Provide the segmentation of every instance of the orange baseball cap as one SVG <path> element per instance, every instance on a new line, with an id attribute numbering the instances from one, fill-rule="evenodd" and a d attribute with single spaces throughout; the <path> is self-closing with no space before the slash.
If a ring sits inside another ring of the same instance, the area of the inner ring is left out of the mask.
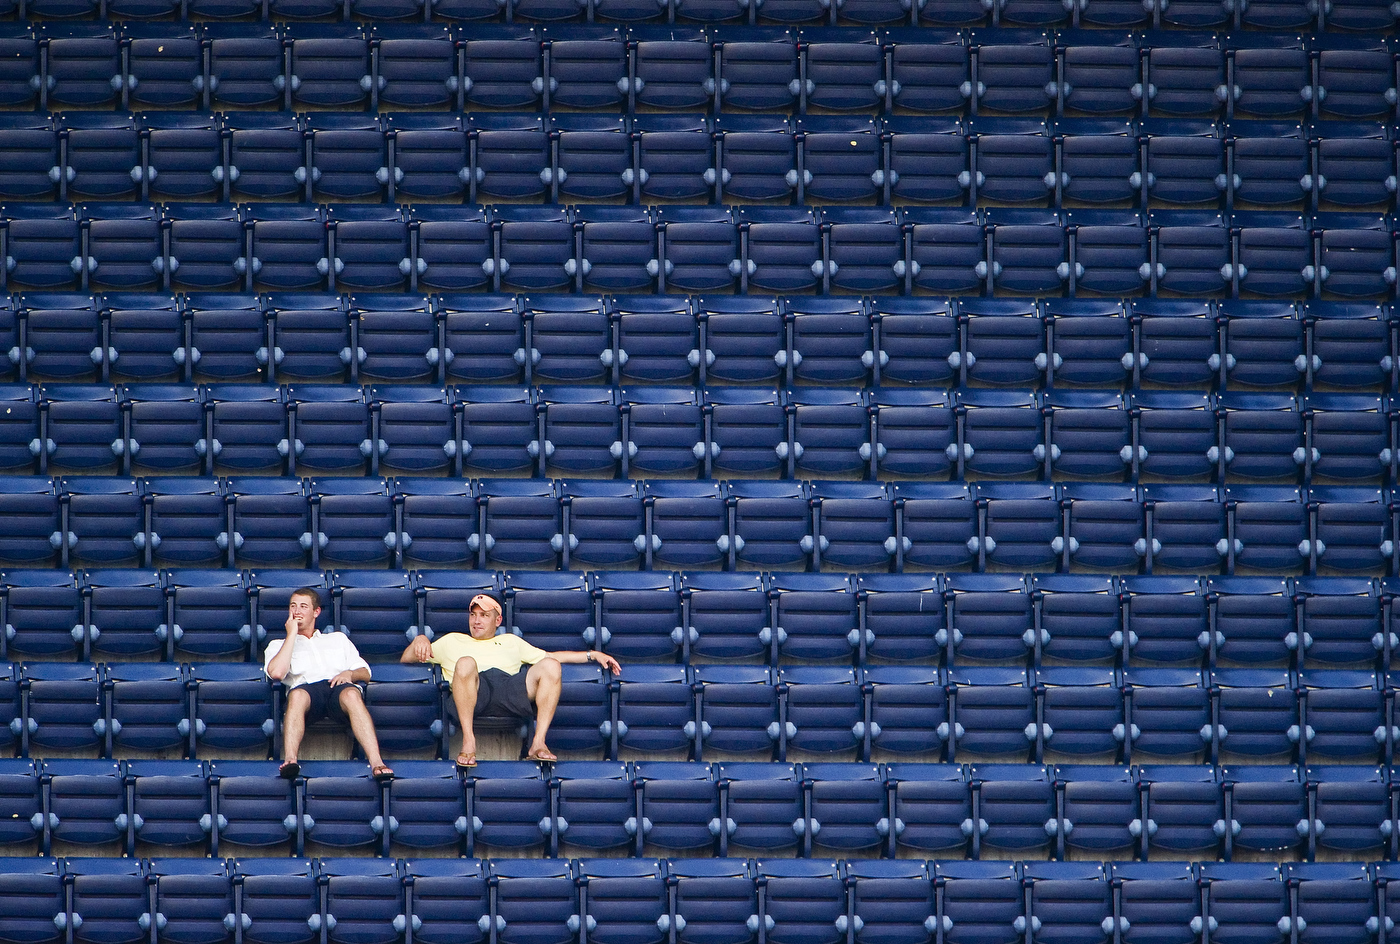
<path id="1" fill-rule="evenodd" d="M 482 593 L 474 596 L 471 600 L 469 605 L 469 609 L 478 607 L 488 611 L 494 611 L 497 615 L 501 615 L 502 611 L 500 605 L 495 598 L 488 594 Z"/>

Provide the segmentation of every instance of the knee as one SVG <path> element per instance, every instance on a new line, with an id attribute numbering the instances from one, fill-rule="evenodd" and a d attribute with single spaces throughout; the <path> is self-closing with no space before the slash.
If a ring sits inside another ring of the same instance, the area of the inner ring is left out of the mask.
<path id="1" fill-rule="evenodd" d="M 286 712 L 287 717 L 298 717 L 305 714 L 310 704 L 310 697 L 304 690 L 294 689 L 287 695 Z"/>
<path id="2" fill-rule="evenodd" d="M 540 674 L 539 677 L 541 681 L 547 681 L 553 683 L 557 683 L 561 681 L 562 673 L 561 665 L 558 660 L 552 657 L 547 657 L 540 660 L 537 664 L 537 668 Z"/>
<path id="3" fill-rule="evenodd" d="M 338 697 L 339 703 L 342 709 L 347 711 L 363 704 L 363 697 L 358 685 L 346 685 L 340 692 Z"/>
<path id="4" fill-rule="evenodd" d="M 469 656 L 465 656 L 458 659 L 454 665 L 453 676 L 454 681 L 461 679 L 464 680 L 475 679 L 478 674 L 478 666 L 474 658 Z"/>

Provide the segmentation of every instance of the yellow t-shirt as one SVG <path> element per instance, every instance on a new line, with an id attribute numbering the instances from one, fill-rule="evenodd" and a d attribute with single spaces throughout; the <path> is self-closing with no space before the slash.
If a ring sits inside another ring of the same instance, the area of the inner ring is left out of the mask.
<path id="1" fill-rule="evenodd" d="M 523 664 L 534 664 L 549 655 L 548 653 L 507 632 L 485 640 L 480 640 L 466 633 L 449 633 L 432 642 L 432 662 L 438 664 L 450 679 L 457 661 L 464 656 L 470 656 L 475 660 L 479 671 L 495 668 L 512 675 L 519 672 Z"/>

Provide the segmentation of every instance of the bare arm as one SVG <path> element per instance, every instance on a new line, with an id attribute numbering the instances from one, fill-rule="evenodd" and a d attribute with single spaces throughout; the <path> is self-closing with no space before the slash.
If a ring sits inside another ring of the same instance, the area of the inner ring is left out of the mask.
<path id="1" fill-rule="evenodd" d="M 350 664 L 351 668 L 343 670 L 332 677 L 330 681 L 332 687 L 354 683 L 366 683 L 370 681 L 372 676 L 371 670 L 347 636 L 337 634 L 333 637 L 341 650 L 341 656 L 345 661 L 341 664 Z"/>
<path id="2" fill-rule="evenodd" d="M 330 680 L 332 687 L 338 686 L 343 684 L 358 683 L 365 683 L 371 680 L 370 669 L 362 667 L 339 673 Z"/>
<path id="3" fill-rule="evenodd" d="M 560 663 L 579 664 L 595 662 L 613 674 L 619 674 L 621 669 L 620 663 L 612 656 L 604 652 L 596 650 L 582 651 L 574 651 L 567 650 L 547 653 Z"/>
<path id="4" fill-rule="evenodd" d="M 404 664 L 417 664 L 429 661 L 432 657 L 431 644 L 425 636 L 420 635 L 414 637 L 401 655 L 400 662 Z"/>
<path id="5" fill-rule="evenodd" d="M 282 680 L 289 673 L 295 641 L 298 635 L 296 622 L 289 616 L 285 625 L 286 637 L 278 651 L 266 666 L 265 671 L 269 678 L 275 680 Z"/>

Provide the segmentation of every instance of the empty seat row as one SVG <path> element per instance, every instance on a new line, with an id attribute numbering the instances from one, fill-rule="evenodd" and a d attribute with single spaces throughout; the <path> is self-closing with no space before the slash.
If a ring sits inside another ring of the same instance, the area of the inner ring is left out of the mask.
<path id="1" fill-rule="evenodd" d="M 342 113 L 66 113 L 0 117 L 0 143 L 9 153 L 0 176 L 0 199 L 16 201 L 74 200 L 357 201 L 502 201 L 819 203 L 825 201 L 1027 206 L 1107 206 L 1371 210 L 1393 210 L 1397 161 L 1393 126 L 1376 123 L 1243 121 L 1072 119 L 893 117 L 746 115 L 717 117 L 643 114 L 634 117 L 524 113 L 346 115 Z"/>
<path id="2" fill-rule="evenodd" d="M 5 906 L 24 910 L 5 940 L 54 944 L 65 937 L 51 925 L 85 921 L 72 938 L 81 944 L 140 931 L 150 913 L 167 920 L 162 935 L 174 944 L 194 944 L 220 932 L 224 918 L 249 925 L 242 937 L 255 944 L 390 939 L 395 923 L 413 925 L 424 942 L 485 941 L 493 930 L 530 944 L 577 939 L 572 924 L 588 927 L 601 940 L 665 941 L 672 927 L 680 944 L 695 944 L 714 935 L 745 944 L 764 939 L 906 943 L 965 936 L 1045 942 L 1068 936 L 1116 938 L 1127 925 L 1144 935 L 1177 933 L 1191 924 L 1215 920 L 1225 941 L 1235 934 L 1277 935 L 1277 927 L 1304 924 L 1319 934 L 1366 936 L 1367 926 L 1393 920 L 1392 863 L 1171 863 L 830 859 L 519 859 L 352 858 L 110 859 L 71 857 L 6 859 Z M 338 927 L 322 934 L 305 927 L 309 921 Z"/>
<path id="3" fill-rule="evenodd" d="M 1244 391 L 1397 390 L 1394 307 L 1362 302 L 1247 300 L 1210 301 L 900 297 L 498 295 L 270 294 L 265 297 L 115 293 L 98 295 L 26 293 L 11 296 L 0 317 L 0 380 L 60 384 L 118 382 L 123 403 L 163 398 L 152 383 L 303 383 L 456 384 L 613 383 L 629 388 L 666 384 L 696 385 L 705 404 L 709 385 L 854 385 L 876 388 L 877 406 L 895 388 L 966 385 L 1038 388 L 1186 388 L 1232 395 Z M 213 402 L 233 397 L 236 387 L 213 386 L 175 397 Z M 5 392 L 8 400 L 55 400 L 63 395 L 15 388 Z M 262 396 L 286 402 L 286 391 L 268 387 Z M 1240 403 L 1281 404 L 1269 397 Z"/>
<path id="4" fill-rule="evenodd" d="M 0 242 L 7 257 L 0 288 L 48 291 L 103 290 L 446 292 L 466 291 L 787 293 L 916 292 L 1050 296 L 1264 296 L 1388 300 L 1396 295 L 1399 243 L 1389 215 L 1352 213 L 1224 215 L 1210 210 L 1095 211 L 994 208 L 978 212 L 940 208 L 774 207 L 453 206 L 181 205 L 164 208 L 137 204 L 9 204 L 0 209 Z"/>
<path id="5" fill-rule="evenodd" d="M 1120 664 L 1125 666 L 1262 667 L 1278 674 L 1288 669 L 1370 668 L 1390 673 L 1397 629 L 1394 579 L 1140 576 L 971 574 L 924 575 L 664 572 L 632 573 L 451 572 L 163 570 L 8 571 L 1 586 L 6 656 L 47 659 L 102 658 L 259 659 L 270 625 L 275 634 L 290 594 L 302 585 L 319 588 L 329 629 L 347 633 L 370 662 L 393 661 L 413 638 L 465 631 L 467 600 L 481 591 L 505 588 L 506 628 L 547 650 L 605 649 L 629 665 L 636 660 L 699 664 L 718 659 L 789 665 L 811 661 L 872 665 L 895 662 L 956 667 Z"/>
<path id="6" fill-rule="evenodd" d="M 46 18 L 168 18 L 212 20 L 235 18 L 391 21 L 402 20 L 565 22 L 570 21 L 748 23 L 872 25 L 895 24 L 950 26 L 998 25 L 1099 27 L 1160 26 L 1373 31 L 1392 28 L 1397 14 L 1382 0 L 1345 0 L 1317 9 L 1302 0 L 1288 0 L 1235 7 L 1211 2 L 1141 3 L 1118 0 L 1086 0 L 1067 9 L 1041 0 L 998 0 L 990 5 L 974 2 L 900 4 L 894 0 L 844 0 L 836 5 L 804 0 L 749 5 L 738 0 L 663 0 L 657 3 L 628 0 L 590 0 L 578 5 L 547 0 L 515 0 L 499 3 L 482 0 L 244 0 L 14 0 L 4 12 Z"/>
<path id="7" fill-rule="evenodd" d="M 968 31 L 750 27 L 685 28 L 580 26 L 420 27 L 296 26 L 175 24 L 152 26 L 101 24 L 16 26 L 0 34 L 9 63 L 0 75 L 0 105 L 12 109 L 247 109 L 507 108 L 698 111 L 899 111 L 1007 114 L 1396 119 L 1396 55 L 1385 34 L 1365 39 L 1324 34 L 1204 33 L 974 29 Z"/>
<path id="8" fill-rule="evenodd" d="M 692 395 L 617 402 L 610 391 L 548 390 L 537 406 L 527 397 L 454 403 L 446 396 L 384 395 L 367 404 L 358 388 L 330 389 L 286 405 L 274 396 L 229 394 L 204 405 L 193 393 L 133 402 L 82 390 L 42 403 L 7 401 L 7 408 L 29 414 L 5 425 L 8 461 L 21 472 L 42 464 L 59 476 L 6 476 L 0 498 L 16 517 L 2 560 L 18 566 L 209 565 L 235 560 L 257 566 L 459 566 L 489 562 L 514 566 L 774 567 L 1055 569 L 1310 572 L 1318 567 L 1376 574 L 1394 570 L 1393 509 L 1394 451 L 1388 414 L 1318 397 L 1300 414 L 1289 400 L 1231 413 L 1227 401 L 1223 434 L 1202 396 L 1183 402 L 1140 394 L 1131 416 L 1117 399 L 1051 397 L 1047 424 L 1035 397 L 965 391 L 956 398 L 822 397 L 810 391 L 756 397 L 713 389 L 704 410 Z M 881 482 L 907 461 L 953 481 Z M 532 471 L 586 480 L 418 478 L 469 473 L 529 475 Z M 995 477 L 1045 478 L 1072 471 L 1097 482 L 994 482 Z M 711 480 L 714 474 L 786 475 L 787 481 Z M 104 478 L 124 469 L 176 478 Z M 871 472 L 871 481 L 803 481 Z M 298 470 L 312 479 L 250 477 Z M 231 480 L 198 475 L 208 463 Z M 260 518 L 275 506 L 278 520 L 251 525 Z"/>
<path id="9" fill-rule="evenodd" d="M 508 3 L 399 0 L 395 2 L 311 0 L 93 0 L 20 0 L 7 6 L 7 12 L 50 18 L 171 18 L 202 20 L 253 18 L 284 20 L 341 20 L 348 21 L 440 20 L 450 22 L 500 19 L 506 22 L 566 22 L 571 20 L 637 22 L 677 20 L 700 23 L 738 22 L 817 23 L 852 25 L 919 23 L 922 6 L 908 10 L 898 3 L 885 0 L 854 0 L 837 8 L 802 2 L 779 4 L 761 14 L 735 2 L 689 3 L 682 12 L 681 3 L 665 0 L 659 4 L 590 0 L 581 6 L 531 0 L 512 0 Z M 1370 29 L 1389 22 L 1383 6 L 1364 1 L 1359 4 L 1345 3 L 1331 27 L 1338 29 Z M 934 10 L 924 21 L 940 25 L 959 25 L 988 21 L 986 11 L 975 5 L 961 5 L 954 11 Z M 1126 20 L 1105 12 L 1104 25 L 1116 26 L 1147 21 L 1135 16 Z M 1113 8 L 1113 3 L 1096 3 L 1094 11 L 1082 18 L 1087 26 L 1099 18 L 1099 6 Z M 1297 16 L 1290 13 L 1276 23 L 1271 19 L 1262 24 L 1267 28 L 1287 24 Z M 1012 4 L 1009 22 L 1013 22 L 1020 4 Z M 998 21 L 1006 3 L 996 7 Z"/>
<path id="10" fill-rule="evenodd" d="M 897 484 L 799 481 L 609 482 L 496 479 L 454 482 L 435 479 L 139 479 L 6 477 L 0 503 L 15 516 L 11 544 L 0 556 L 10 566 L 156 567 L 498 567 L 534 570 L 579 567 L 843 571 L 849 568 L 913 572 L 930 568 L 993 571 L 1262 574 L 1395 574 L 1395 500 L 1379 488 L 1174 485 L 1064 485 L 1013 483 Z"/>
<path id="11" fill-rule="evenodd" d="M 1134 394 L 1128 410 L 1116 394 L 1032 395 L 971 390 L 915 396 L 801 388 L 785 393 L 711 388 L 704 401 L 665 387 L 622 399 L 611 388 L 545 388 L 537 399 L 524 389 L 385 388 L 366 397 L 360 388 L 303 388 L 287 404 L 275 389 L 214 389 L 206 401 L 195 388 L 169 388 L 119 399 L 114 388 L 53 386 L 37 404 L 24 386 L 9 401 L 4 454 L 12 471 L 49 470 L 59 477 L 7 477 L 4 498 L 20 516 L 4 559 L 33 566 L 66 552 L 87 563 L 136 561 L 152 550 L 164 562 L 190 564 L 224 559 L 224 510 L 223 494 L 287 505 L 282 536 L 296 543 L 307 519 L 308 496 L 361 496 L 342 511 L 350 545 L 245 549 L 264 566 L 300 566 L 308 551 L 336 564 L 404 559 L 455 566 L 478 559 L 461 524 L 476 521 L 475 496 L 514 496 L 518 508 L 549 512 L 528 531 L 544 544 L 529 552 L 530 539 L 489 559 L 555 566 L 561 494 L 610 498 L 615 524 L 639 525 L 642 500 L 675 499 L 652 539 L 603 552 L 603 560 L 633 563 L 646 546 L 661 566 L 744 566 L 886 565 L 893 558 L 921 565 L 962 565 L 967 558 L 949 548 L 978 533 L 972 509 L 997 506 L 988 526 L 1000 540 L 969 542 L 968 551 L 1016 567 L 1053 569 L 1065 549 L 1082 567 L 1136 569 L 1138 557 L 1176 568 L 1239 565 L 1286 572 L 1309 568 L 1315 541 L 1333 542 L 1323 565 L 1366 571 L 1391 568 L 1389 498 L 1376 486 L 1394 483 L 1394 453 L 1391 415 L 1379 400 L 1316 394 L 1299 411 L 1292 398 L 1225 398 L 1218 409 L 1202 394 Z M 93 523 L 80 524 L 83 505 L 132 507 L 132 527 L 116 542 L 48 541 L 62 514 L 75 518 L 65 529 L 86 538 Z M 138 539 L 144 489 L 181 497 L 156 511 L 155 535 L 170 527 L 194 528 L 195 544 L 154 549 Z M 367 474 L 459 475 L 539 474 L 625 481 L 556 487 L 546 479 L 504 479 L 477 489 L 461 479 L 407 479 L 391 484 Z M 810 531 L 842 528 L 840 508 L 862 522 L 863 539 L 814 549 Z M 751 498 L 790 526 L 775 528 L 761 552 L 743 501 Z M 989 477 L 1052 478 L 1059 472 L 1105 483 L 993 483 Z M 810 494 L 802 479 L 869 474 L 870 482 L 826 482 Z M 919 476 L 921 465 L 944 482 L 884 484 L 879 478 Z M 148 483 L 99 476 L 132 472 L 182 476 Z M 310 481 L 245 477 L 299 471 L 322 476 Z M 738 481 L 755 474 L 786 476 L 791 482 Z M 240 475 L 228 486 L 200 472 Z M 311 500 L 329 522 L 333 503 Z M 401 530 L 419 546 L 384 538 Z M 980 479 L 975 496 L 962 481 L 967 474 Z M 745 546 L 717 539 L 736 530 Z M 1220 546 L 1218 557 L 1187 548 Z M 830 505 L 808 509 L 814 495 Z M 656 477 L 643 489 L 630 480 Z"/>
<path id="12" fill-rule="evenodd" d="M 1394 408 L 1387 397 L 1352 394 L 1268 394 L 1065 391 L 850 389 L 803 386 L 781 390 L 754 388 L 429 386 L 214 385 L 208 386 L 43 384 L 0 387 L 12 411 L 1 426 L 4 467 L 13 473 L 221 475 L 347 474 L 569 476 L 591 479 L 754 477 L 948 480 L 1001 478 L 1087 481 L 1389 485 L 1395 484 Z M 22 492 L 45 491 L 47 481 L 15 485 Z M 465 489 L 466 483 L 448 481 L 423 488 Z M 1081 494 L 1120 499 L 1125 493 L 1111 490 Z M 188 483 L 197 491 L 216 487 L 207 480 Z"/>
<path id="13" fill-rule="evenodd" d="M 684 668 L 628 664 L 617 683 L 617 738 L 608 756 L 646 756 L 646 751 L 688 752 L 694 759 L 771 755 L 775 759 L 822 755 L 849 760 L 905 756 L 1024 763 L 1053 759 L 1106 764 L 1155 761 L 1176 764 L 1225 761 L 1250 765 L 1272 762 L 1386 763 L 1393 753 L 1392 690 L 1365 671 L 1312 671 L 1303 673 L 1296 688 L 1287 673 L 1252 669 L 1216 669 L 1203 682 L 1197 670 L 1133 669 L 1119 675 L 1108 669 L 1047 667 L 1031 672 L 997 666 L 948 670 L 944 688 L 934 670 L 885 666 L 862 669 L 795 666 L 778 668 L 702 665 Z M 690 708 L 687 684 L 697 690 Z M 576 742 L 580 748 L 603 746 Z"/>
<path id="14" fill-rule="evenodd" d="M 907 407 L 906 423 L 943 431 L 943 443 L 920 442 L 945 476 L 954 467 L 995 474 L 1036 473 L 1042 456 L 1025 469 L 1015 447 L 1026 432 L 958 432 L 946 393 L 872 399 L 860 390 L 709 388 L 703 406 L 692 389 L 639 387 L 630 395 L 611 387 L 471 388 L 318 386 L 124 386 L 52 385 L 4 387 L 10 407 L 3 452 L 10 471 L 70 474 L 57 490 L 134 492 L 135 482 L 104 482 L 89 476 L 134 472 L 196 476 L 203 472 L 270 475 L 316 472 L 324 474 L 489 475 L 568 474 L 590 479 L 642 476 L 695 478 L 700 470 L 775 476 L 863 475 L 877 451 L 871 442 L 871 404 Z M 1390 461 L 1375 457 L 1391 442 L 1387 425 L 1371 428 L 1379 407 L 1366 398 L 1342 402 L 1320 393 L 1309 401 L 1314 410 L 1364 414 L 1348 424 L 1366 437 L 1335 456 L 1341 478 L 1380 482 Z M 976 420 L 1002 418 L 1002 425 L 1019 426 L 1038 407 L 1034 397 L 970 391 L 960 394 L 959 406 L 988 410 Z M 1159 403 L 1184 412 L 1189 429 L 1175 451 L 1185 453 L 1214 430 L 1214 415 L 1199 412 L 1197 401 Z M 1218 458 L 1179 456 L 1168 476 L 1203 477 L 1214 471 Z M 440 479 L 413 486 L 446 495 L 471 493 L 467 482 Z M 353 477 L 328 486 L 372 495 L 384 485 Z M 167 487 L 196 493 L 219 490 L 214 479 L 191 478 Z M 11 482 L 17 494 L 51 492 L 48 479 Z M 1334 448 L 1325 436 L 1317 436 L 1329 459 L 1318 475 L 1331 475 Z M 1123 479 L 1126 460 L 1114 463 L 1102 476 Z M 989 445 L 1004 456 L 967 462 Z M 1038 425 L 1026 447 L 1028 457 L 1040 441 Z M 551 490 L 539 481 L 504 487 Z M 297 482 L 265 487 L 300 493 Z M 1144 404 L 1172 397 L 1139 395 Z M 720 426 L 710 414 L 720 405 Z"/>
<path id="15" fill-rule="evenodd" d="M 738 932 L 753 909 L 754 883 L 746 863 L 724 856 L 756 854 L 769 864 L 768 901 L 783 900 L 781 875 L 805 875 L 841 917 L 851 885 L 862 902 L 861 876 L 900 888 L 903 903 L 934 898 L 922 855 L 963 856 L 936 885 L 940 903 L 957 902 L 959 879 L 979 878 L 976 898 L 983 904 L 999 898 L 1019 917 L 1023 894 L 1037 902 L 1035 870 L 1076 869 L 1079 901 L 1111 897 L 1096 856 L 1139 858 L 1120 878 L 1125 900 L 1137 877 L 1177 903 L 1170 924 L 1194 921 L 1198 891 L 1213 900 L 1229 882 L 1230 866 L 1175 861 L 1191 855 L 1225 860 L 1266 853 L 1270 862 L 1238 865 L 1275 913 L 1265 929 L 1279 924 L 1295 889 L 1320 876 L 1330 906 L 1351 900 L 1360 934 L 1378 901 L 1392 912 L 1391 866 L 1378 863 L 1379 890 L 1362 863 L 1297 864 L 1321 854 L 1394 857 L 1393 770 L 1360 766 L 1095 767 L 1083 765 L 774 763 L 560 762 L 544 773 L 535 763 L 485 762 L 462 779 L 447 762 L 401 762 L 391 785 L 376 784 L 359 762 L 307 762 L 295 783 L 278 779 L 270 761 L 0 761 L 0 788 L 14 816 L 0 838 L 13 846 L 121 848 L 143 852 L 237 849 L 302 856 L 308 848 L 361 856 L 340 861 L 357 870 L 398 874 L 392 861 L 371 857 L 403 852 L 417 856 L 544 854 L 520 865 L 570 876 L 562 890 L 609 902 L 597 875 L 647 872 L 645 860 L 602 858 L 590 882 L 574 881 L 572 864 L 556 855 L 589 854 L 720 856 L 687 861 L 711 877 L 703 905 L 715 910 L 720 874 L 748 888 L 736 898 L 731 887 L 720 901 L 739 904 Z M 217 859 L 152 859 L 152 872 L 169 862 L 223 873 Z M 891 935 L 896 912 L 887 900 L 866 919 Z M 867 855 L 844 881 L 831 856 Z M 926 941 L 925 919 L 912 922 L 900 940 Z M 9 883 L 26 873 L 18 858 L 3 859 Z M 101 859 L 114 869 L 142 871 L 136 859 Z M 1019 869 L 999 856 L 1025 857 L 1025 882 L 1015 881 Z M 685 867 L 669 882 L 686 901 Z M 545 890 L 532 886 L 529 908 L 538 912 Z M 511 899 L 509 877 L 499 876 L 500 903 Z M 651 893 L 664 904 L 666 882 Z M 1097 931 L 1103 911 L 1084 923 Z M 306 864 L 283 858 L 288 872 Z"/>

